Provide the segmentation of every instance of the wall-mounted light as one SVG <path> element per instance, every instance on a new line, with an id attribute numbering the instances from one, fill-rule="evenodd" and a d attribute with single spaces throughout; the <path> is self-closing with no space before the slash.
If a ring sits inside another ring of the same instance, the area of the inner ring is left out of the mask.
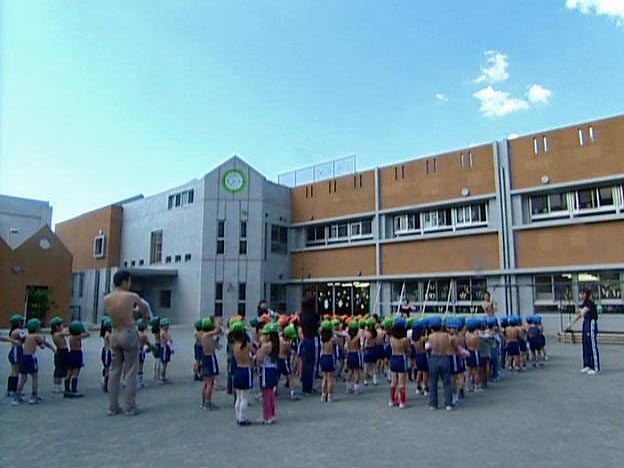
<path id="1" fill-rule="evenodd" d="M 12 268 L 12 272 L 16 274 L 18 274 L 23 272 L 26 270 L 21 266 L 13 266 Z"/>
<path id="2" fill-rule="evenodd" d="M 466 197 L 470 195 L 470 189 L 466 187 L 463 187 L 460 192 L 462 196 Z"/>
<path id="3" fill-rule="evenodd" d="M 546 184 L 550 183 L 550 177 L 547 175 L 543 175 L 540 179 L 541 184 L 545 185 Z"/>

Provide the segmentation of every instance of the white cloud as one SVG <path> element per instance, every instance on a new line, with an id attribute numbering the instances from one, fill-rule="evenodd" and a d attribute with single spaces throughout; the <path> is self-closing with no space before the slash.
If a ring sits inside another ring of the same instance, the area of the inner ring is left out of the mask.
<path id="1" fill-rule="evenodd" d="M 473 96 L 481 102 L 480 113 L 486 117 L 501 117 L 513 112 L 521 110 L 525 110 L 529 108 L 529 103 L 523 99 L 511 98 L 507 92 L 495 90 L 491 85 L 474 93 Z"/>
<path id="2" fill-rule="evenodd" d="M 507 71 L 508 64 L 507 56 L 499 52 L 491 50 L 485 51 L 486 62 L 486 66 L 481 66 L 480 68 L 481 74 L 473 81 L 476 83 L 487 83 L 491 84 L 504 81 L 509 78 L 509 74 Z"/>
<path id="3" fill-rule="evenodd" d="M 533 104 L 538 103 L 548 103 L 552 95 L 552 91 L 549 90 L 538 84 L 532 84 L 528 89 L 526 94 L 529 102 Z"/>
<path id="4" fill-rule="evenodd" d="M 436 92 L 435 97 L 438 102 L 446 102 L 448 101 L 448 97 L 445 95 L 441 93 L 437 93 Z"/>
<path id="5" fill-rule="evenodd" d="M 605 15 L 614 17 L 619 25 L 624 24 L 624 1 L 620 0 L 566 0 L 566 7 L 570 9 L 575 9 L 584 14 L 590 14 L 594 13 L 598 15 Z"/>

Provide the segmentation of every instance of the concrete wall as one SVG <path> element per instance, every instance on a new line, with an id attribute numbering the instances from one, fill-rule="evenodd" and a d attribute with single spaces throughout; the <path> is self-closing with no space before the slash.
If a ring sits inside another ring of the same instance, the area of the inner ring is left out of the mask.
<path id="1" fill-rule="evenodd" d="M 48 202 L 0 195 L 0 237 L 12 248 L 16 247 L 34 234 L 42 227 L 47 225 L 51 227 L 52 209 Z"/>

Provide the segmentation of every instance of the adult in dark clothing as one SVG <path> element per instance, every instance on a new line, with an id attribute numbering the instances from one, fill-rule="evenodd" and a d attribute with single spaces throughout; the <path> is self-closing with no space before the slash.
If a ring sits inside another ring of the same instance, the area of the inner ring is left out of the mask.
<path id="1" fill-rule="evenodd" d="M 302 392 L 305 394 L 312 394 L 314 387 L 314 377 L 320 352 L 320 342 L 318 332 L 320 324 L 320 317 L 316 309 L 316 301 L 314 297 L 307 297 L 302 300 L 300 315 L 300 324 L 302 335 L 302 339 L 300 344 L 299 355 L 301 359 L 301 372 Z"/>
<path id="2" fill-rule="evenodd" d="M 593 375 L 600 372 L 600 360 L 598 344 L 598 327 L 597 323 L 598 317 L 597 309 L 595 304 L 591 299 L 591 290 L 586 288 L 581 291 L 581 300 L 583 301 L 580 309 L 566 329 L 570 329 L 574 323 L 583 318 L 582 330 L 583 358 L 583 367 L 580 371 L 589 375 Z"/>

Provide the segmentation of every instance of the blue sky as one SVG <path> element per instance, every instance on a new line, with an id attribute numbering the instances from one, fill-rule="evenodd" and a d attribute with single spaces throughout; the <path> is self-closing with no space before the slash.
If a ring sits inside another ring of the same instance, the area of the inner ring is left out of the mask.
<path id="1" fill-rule="evenodd" d="M 2 2 L 0 9 L 0 193 L 51 201 L 55 223 L 139 193 L 150 195 L 203 175 L 236 153 L 273 181 L 280 173 L 355 153 L 359 170 L 527 133 L 624 113 L 624 0 L 421 1 L 154 1 L 26 1 Z"/>

